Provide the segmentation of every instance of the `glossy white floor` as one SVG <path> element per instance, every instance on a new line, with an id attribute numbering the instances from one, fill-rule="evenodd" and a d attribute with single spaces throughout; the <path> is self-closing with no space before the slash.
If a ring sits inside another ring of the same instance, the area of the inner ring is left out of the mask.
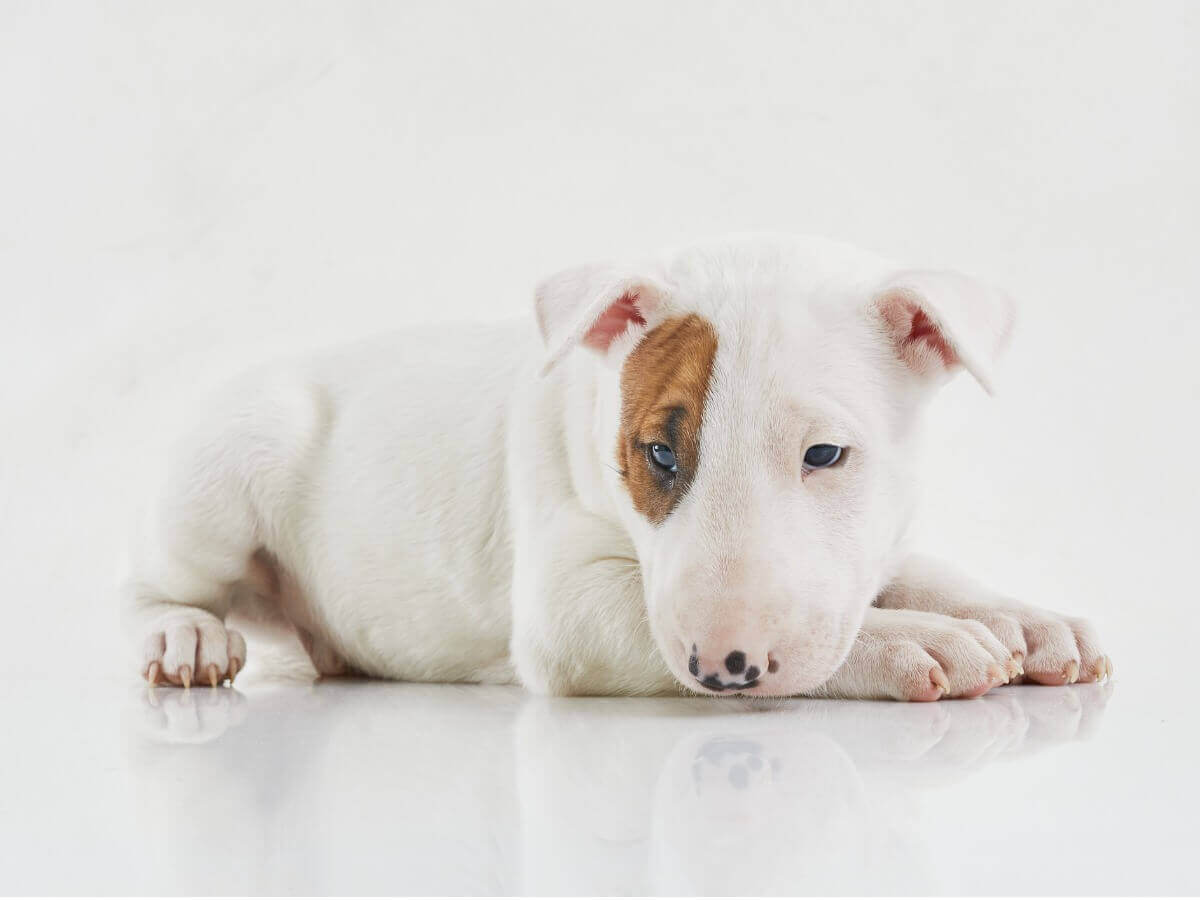
<path id="1" fill-rule="evenodd" d="M 268 680 L 251 674 L 235 689 L 155 690 L 89 679 L 47 686 L 11 680 L 1 685 L 6 735 L 0 754 L 5 786 L 0 808 L 2 892 L 729 894 L 835 892 L 1097 893 L 1197 891 L 1195 808 L 1183 792 L 1194 785 L 1195 744 L 1180 713 L 1181 696 L 1125 693 L 1120 685 L 1000 689 L 979 700 L 921 705 L 794 701 L 755 706 L 728 700 L 540 699 L 515 689 L 352 682 L 301 683 Z"/>

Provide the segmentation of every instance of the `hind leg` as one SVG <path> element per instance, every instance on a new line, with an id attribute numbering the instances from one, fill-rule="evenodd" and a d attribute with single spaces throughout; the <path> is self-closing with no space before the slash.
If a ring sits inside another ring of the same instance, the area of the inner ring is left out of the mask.
<path id="1" fill-rule="evenodd" d="M 239 632 L 226 628 L 222 621 L 207 611 L 193 607 L 176 606 L 162 609 L 146 628 L 142 651 L 142 674 L 151 685 L 161 682 L 187 687 L 194 681 L 215 687 L 228 680 L 231 684 L 245 664 L 247 653 L 245 640 Z"/>
<path id="2" fill-rule="evenodd" d="M 216 684 L 235 677 L 247 660 L 244 637 L 224 625 L 236 597 L 247 587 L 258 594 L 256 558 L 267 543 L 279 539 L 279 524 L 286 519 L 313 438 L 323 418 L 310 388 L 280 380 L 246 380 L 233 386 L 209 416 L 173 447 L 133 544 L 131 572 L 123 587 L 126 623 L 136 645 L 140 674 L 152 683 L 161 681 L 186 687 L 193 682 Z"/>
<path id="3" fill-rule="evenodd" d="M 334 647 L 319 636 L 302 628 L 297 628 L 297 632 L 302 645 L 318 675 L 322 677 L 333 677 L 357 674 L 338 653 Z"/>
<path id="4" fill-rule="evenodd" d="M 246 573 L 246 562 L 253 552 L 254 528 L 244 504 L 236 504 L 220 472 L 211 472 L 208 480 L 202 479 L 191 465 L 173 473 L 159 490 L 135 553 L 134 573 L 124 586 L 126 627 L 135 643 L 139 673 L 151 683 L 165 683 L 188 687 L 194 682 L 216 684 L 235 677 L 246 661 L 246 643 L 239 633 L 227 630 L 224 624 L 238 583 Z"/>
<path id="5" fill-rule="evenodd" d="M 222 510 L 197 508 L 201 496 L 209 502 L 222 492 L 221 485 L 188 483 L 182 485 L 172 478 L 155 501 L 156 509 L 145 524 L 146 533 L 136 552 L 134 574 L 124 586 L 126 627 L 135 643 L 139 674 L 152 684 L 165 683 L 187 687 L 194 683 L 218 684 L 235 677 L 246 661 L 246 643 L 240 634 L 224 627 L 237 584 L 244 577 L 247 559 L 253 551 L 253 528 L 232 504 Z"/>

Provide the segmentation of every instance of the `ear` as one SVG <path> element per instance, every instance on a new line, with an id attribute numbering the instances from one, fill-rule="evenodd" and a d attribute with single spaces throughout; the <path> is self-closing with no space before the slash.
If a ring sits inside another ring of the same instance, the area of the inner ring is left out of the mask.
<path id="1" fill-rule="evenodd" d="M 995 365 L 1010 339 L 1015 319 L 1015 304 L 1002 292 L 989 289 L 970 278 L 953 272 L 912 270 L 894 274 L 875 295 L 873 306 L 897 355 L 917 375 L 937 381 L 965 367 L 989 394 L 994 393 L 993 374 Z"/>
<path id="2" fill-rule="evenodd" d="M 650 322 L 660 317 L 666 294 L 666 288 L 651 276 L 634 274 L 611 265 L 598 264 L 581 266 L 557 273 L 541 283 L 535 292 L 535 312 L 539 328 L 548 353 L 542 374 L 547 372 L 576 346 L 581 345 L 601 355 L 606 355 L 612 343 L 631 329 L 647 330 Z"/>

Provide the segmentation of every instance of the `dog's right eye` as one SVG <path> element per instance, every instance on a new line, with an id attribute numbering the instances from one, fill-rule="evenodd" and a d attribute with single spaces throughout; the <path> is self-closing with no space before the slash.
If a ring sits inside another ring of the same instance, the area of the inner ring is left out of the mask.
<path id="1" fill-rule="evenodd" d="M 671 474 L 675 474 L 678 470 L 677 461 L 674 453 L 670 447 L 663 444 L 656 443 L 651 445 L 650 450 L 650 456 L 654 465 L 665 472 Z"/>

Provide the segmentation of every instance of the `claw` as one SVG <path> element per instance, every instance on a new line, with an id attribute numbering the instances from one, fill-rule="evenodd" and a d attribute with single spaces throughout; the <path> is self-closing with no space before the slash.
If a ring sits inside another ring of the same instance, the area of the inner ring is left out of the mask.
<path id="1" fill-rule="evenodd" d="M 1008 682 L 1011 676 L 997 664 L 992 664 L 988 670 L 988 675 L 992 685 L 996 685 Z"/>
<path id="2" fill-rule="evenodd" d="M 158 660 L 150 663 L 146 676 L 146 678 L 150 686 L 156 685 L 161 666 Z"/>
<path id="3" fill-rule="evenodd" d="M 190 666 L 185 665 L 180 667 L 179 672 L 179 677 L 185 690 L 190 688 L 192 671 Z"/>
<path id="4" fill-rule="evenodd" d="M 231 687 L 240 669 L 240 661 L 236 658 L 231 658 L 229 664 L 229 680 Z"/>
<path id="5" fill-rule="evenodd" d="M 1071 684 L 1077 681 L 1079 673 L 1079 663 L 1072 660 L 1063 668 L 1064 684 Z"/>
<path id="6" fill-rule="evenodd" d="M 1011 682 L 1015 678 L 1021 674 L 1023 670 L 1014 655 L 1006 664 L 1007 682 Z"/>
<path id="7" fill-rule="evenodd" d="M 219 672 L 218 667 L 214 664 L 210 664 L 208 667 L 208 676 L 211 687 L 216 688 L 219 682 Z"/>
<path id="8" fill-rule="evenodd" d="M 940 666 L 936 666 L 930 670 L 929 676 L 932 683 L 941 689 L 943 695 L 947 695 L 949 688 L 948 681 Z"/>

